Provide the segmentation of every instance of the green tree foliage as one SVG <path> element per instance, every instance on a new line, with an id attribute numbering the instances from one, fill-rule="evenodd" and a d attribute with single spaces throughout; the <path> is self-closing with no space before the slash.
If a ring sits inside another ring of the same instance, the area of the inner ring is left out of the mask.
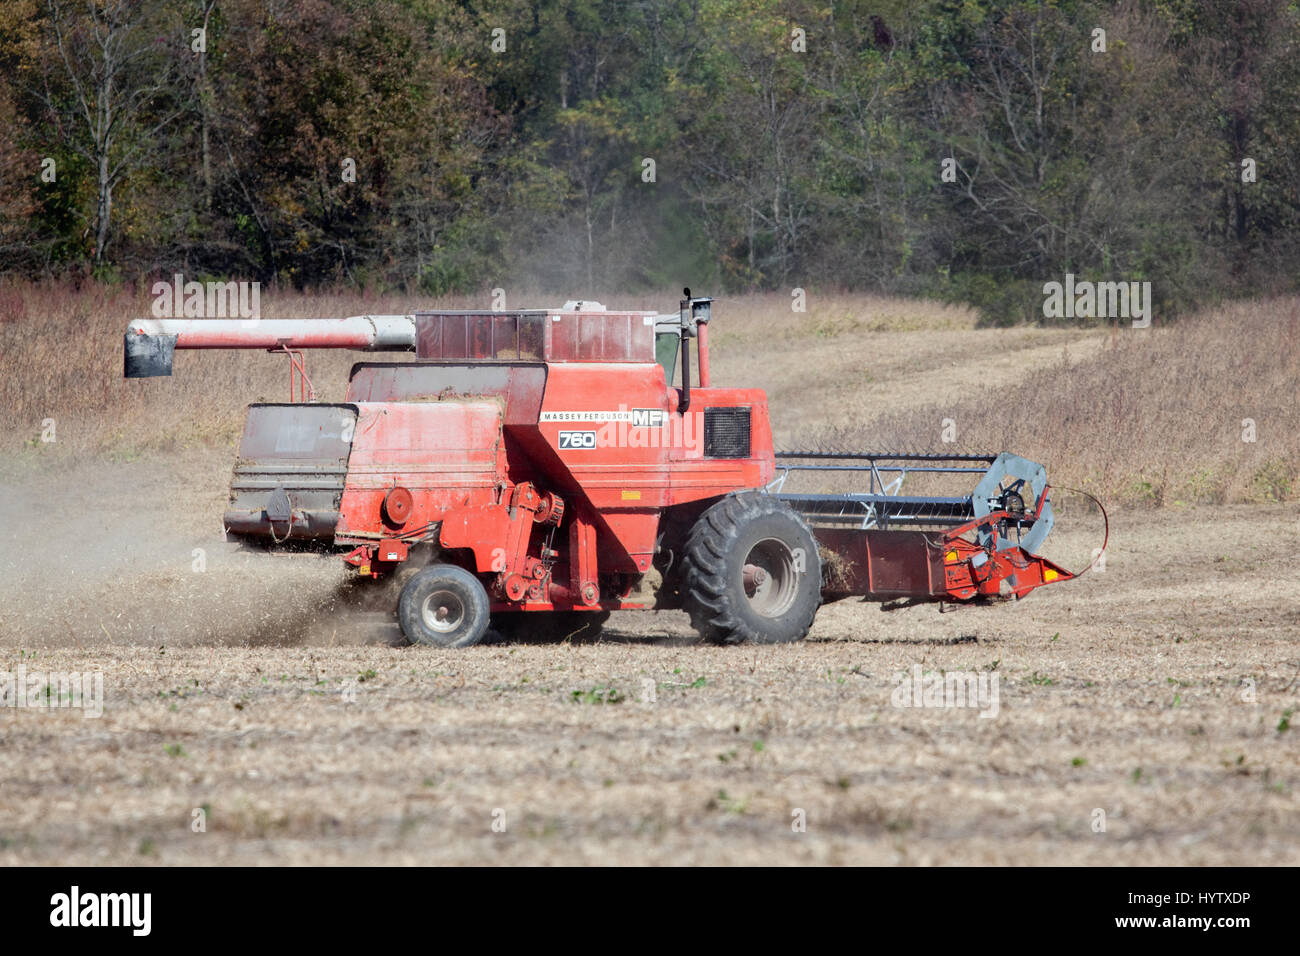
<path id="1" fill-rule="evenodd" d="M 123 277 L 182 271 L 310 286 L 335 282 L 441 292 L 504 285 L 544 287 L 575 295 L 678 284 L 724 289 L 869 288 L 971 300 L 995 322 L 1041 317 L 1042 283 L 1059 279 L 1150 280 L 1162 315 L 1222 295 L 1292 288 L 1300 253 L 1300 193 L 1293 173 L 1300 136 L 1300 15 L 1288 0 L 1119 0 L 542 0 L 298 0 L 0 0 L 0 275 L 82 271 Z"/>

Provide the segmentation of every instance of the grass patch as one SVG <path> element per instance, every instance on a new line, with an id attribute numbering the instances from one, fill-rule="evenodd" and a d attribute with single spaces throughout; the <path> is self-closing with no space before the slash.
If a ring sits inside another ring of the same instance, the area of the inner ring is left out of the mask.
<path id="1" fill-rule="evenodd" d="M 572 690 L 571 695 L 571 701 L 575 703 L 599 705 L 610 705 L 622 703 L 626 700 L 626 695 L 612 685 L 601 685 L 588 690 Z"/>

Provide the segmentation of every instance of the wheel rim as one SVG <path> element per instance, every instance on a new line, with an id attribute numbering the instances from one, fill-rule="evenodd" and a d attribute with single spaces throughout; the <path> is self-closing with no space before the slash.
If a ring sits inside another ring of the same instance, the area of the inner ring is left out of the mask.
<path id="1" fill-rule="evenodd" d="M 431 592 L 424 600 L 421 607 L 421 615 L 423 622 L 428 629 L 440 634 L 452 633 L 459 628 L 465 617 L 465 607 L 461 599 L 454 591 L 441 589 Z"/>
<path id="2" fill-rule="evenodd" d="M 742 581 L 745 594 L 752 609 L 759 615 L 769 618 L 779 617 L 791 609 L 797 597 L 799 574 L 794 554 L 787 544 L 779 539 L 769 538 L 758 541 L 749 551 L 742 568 Z"/>

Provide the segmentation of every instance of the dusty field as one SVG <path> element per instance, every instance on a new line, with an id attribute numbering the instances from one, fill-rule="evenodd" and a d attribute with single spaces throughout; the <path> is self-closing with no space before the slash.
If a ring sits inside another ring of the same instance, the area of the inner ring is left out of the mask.
<path id="1" fill-rule="evenodd" d="M 46 456 L 11 462 L 0 476 L 0 518 L 7 532 L 0 564 L 0 671 L 102 671 L 103 717 L 87 720 L 79 710 L 0 709 L 0 863 L 559 863 L 1300 864 L 1300 728 L 1286 729 L 1300 703 L 1300 597 L 1290 556 L 1300 524 L 1294 504 L 1148 508 L 1114 512 L 1105 569 L 1014 603 L 940 613 L 932 606 L 886 612 L 852 601 L 824 607 L 808 641 L 791 647 L 722 649 L 696 645 L 682 615 L 618 614 L 596 644 L 488 645 L 453 653 L 396 647 L 381 614 L 353 615 L 334 600 L 338 563 L 313 557 L 257 558 L 227 549 L 216 533 L 231 455 L 224 447 L 196 447 L 123 461 Z M 976 330 L 961 316 L 940 316 L 924 328 L 830 329 L 831 343 L 812 345 L 823 375 L 780 359 L 790 342 L 718 337 L 718 381 L 764 384 L 784 411 L 775 426 L 788 447 L 805 422 L 866 420 L 938 380 L 938 402 L 979 389 L 985 363 L 1030 368 L 1104 348 L 1104 332 Z M 894 707 L 898 677 L 919 666 L 925 674 L 974 670 L 998 677 L 998 714 L 982 719 L 973 708 Z M 1101 530 L 1094 514 L 1066 513 L 1052 539 L 1068 566 L 1085 564 Z M 878 352 L 889 335 L 898 361 Z"/>
<path id="2" fill-rule="evenodd" d="M 825 608 L 809 641 L 792 647 L 728 649 L 695 646 L 680 615 L 620 615 L 599 644 L 484 646 L 455 654 L 387 647 L 384 633 L 285 635 L 298 646 L 249 648 L 191 636 L 126 645 L 116 639 L 164 618 L 159 608 L 115 607 L 107 588 L 89 593 L 113 638 L 72 640 L 6 623 L 6 668 L 104 671 L 103 718 L 85 720 L 78 711 L 7 711 L 0 755 L 0 860 L 11 863 L 414 863 L 418 862 L 1251 864 L 1299 862 L 1296 731 L 1278 732 L 1279 721 L 1300 701 L 1300 602 L 1285 557 L 1295 517 L 1273 507 L 1231 510 L 1207 548 L 1205 512 L 1122 515 L 1105 571 L 1014 604 L 940 614 L 930 606 L 890 612 L 850 601 Z M 999 713 L 892 707 L 897 675 L 919 664 L 925 671 L 992 670 L 1000 678 Z M 231 595 L 237 616 L 258 599 L 251 571 L 216 561 L 198 584 L 173 583 L 177 605 L 216 626 Z M 196 807 L 207 813 L 206 833 L 190 829 Z M 806 812 L 807 832 L 791 831 L 796 809 Z M 1247 678 L 1256 682 L 1255 703 L 1242 700 Z M 1097 809 L 1105 812 L 1106 832 L 1091 829 Z"/>

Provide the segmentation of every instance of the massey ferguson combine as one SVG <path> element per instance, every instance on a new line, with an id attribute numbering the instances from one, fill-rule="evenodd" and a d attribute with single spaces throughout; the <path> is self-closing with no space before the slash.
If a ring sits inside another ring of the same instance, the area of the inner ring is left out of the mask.
<path id="1" fill-rule="evenodd" d="M 130 323 L 125 338 L 125 377 L 170 375 L 174 349 L 262 349 L 289 357 L 289 402 L 250 405 L 223 519 L 228 533 L 265 549 L 314 547 L 337 550 L 364 580 L 397 584 L 397 619 L 411 643 L 463 648 L 481 641 L 490 626 L 507 635 L 599 624 L 612 610 L 682 608 L 705 640 L 722 643 L 775 643 L 802 639 L 823 600 L 859 595 L 872 599 L 965 602 L 999 595 L 1020 598 L 1044 584 L 1075 576 L 1037 554 L 1054 521 L 1044 468 L 1014 455 L 898 455 L 774 452 L 766 395 L 760 390 L 712 386 L 707 335 L 712 301 L 686 292 L 678 313 L 607 311 L 597 304 L 576 302 L 559 309 L 492 312 L 439 312 L 308 320 L 143 319 Z M 414 353 L 413 360 L 356 363 L 342 404 L 317 402 L 301 352 L 315 347 Z M 902 482 L 910 474 L 976 485 L 953 497 L 903 495 Z M 867 486 L 856 493 L 823 490 L 847 475 Z"/>

